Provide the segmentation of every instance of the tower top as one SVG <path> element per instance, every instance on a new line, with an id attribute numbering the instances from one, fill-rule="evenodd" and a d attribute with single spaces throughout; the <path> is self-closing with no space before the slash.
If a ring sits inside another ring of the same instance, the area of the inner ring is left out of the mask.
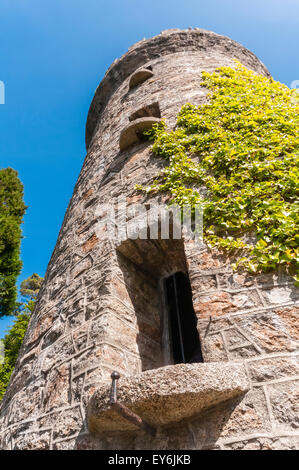
<path id="1" fill-rule="evenodd" d="M 199 52 L 214 56 L 223 55 L 237 59 L 246 66 L 254 71 L 263 75 L 270 76 L 269 72 L 263 63 L 258 59 L 256 55 L 240 44 L 225 36 L 220 35 L 211 31 L 195 28 L 190 28 L 185 30 L 175 29 L 164 30 L 160 34 L 149 39 L 143 39 L 129 48 L 127 52 L 120 58 L 115 60 L 106 72 L 103 79 L 97 88 L 88 113 L 86 127 L 86 147 L 88 148 L 94 133 L 99 117 L 110 97 L 123 81 L 137 69 L 162 56 L 173 54 L 180 52 Z"/>

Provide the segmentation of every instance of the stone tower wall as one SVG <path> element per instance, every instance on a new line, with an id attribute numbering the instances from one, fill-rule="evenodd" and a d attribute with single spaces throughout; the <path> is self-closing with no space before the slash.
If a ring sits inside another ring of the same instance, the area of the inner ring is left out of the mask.
<path id="1" fill-rule="evenodd" d="M 121 133 L 130 123 L 148 116 L 164 118 L 168 126 L 173 127 L 180 107 L 187 102 L 198 104 L 206 102 L 207 91 L 199 86 L 202 71 L 212 71 L 223 65 L 233 66 L 235 58 L 254 71 L 269 76 L 265 67 L 251 52 L 228 38 L 203 30 L 172 30 L 134 45 L 123 57 L 112 64 L 97 90 L 89 111 L 86 130 L 87 154 L 65 217 L 9 387 L 1 403 L 0 434 L 0 448 L 7 449 L 118 449 L 162 448 L 169 449 L 201 449 L 294 448 L 298 442 L 296 399 L 298 395 L 298 314 L 293 281 L 281 273 L 253 276 L 233 273 L 228 259 L 219 253 L 186 241 L 149 240 L 129 241 L 118 247 L 107 237 L 107 226 L 102 223 L 102 232 L 97 229 L 99 219 L 106 217 L 99 209 L 122 195 L 126 196 L 128 205 L 148 202 L 147 197 L 135 191 L 135 184 L 149 184 L 164 163 L 153 157 L 148 143 L 138 142 L 120 151 L 119 142 Z M 110 373 L 116 369 L 124 376 L 130 377 L 171 364 L 164 345 L 159 284 L 161 278 L 178 270 L 188 270 L 205 363 L 244 363 L 248 382 L 248 391 L 241 396 L 207 408 L 202 413 L 159 428 L 157 436 L 152 438 L 139 431 L 90 432 L 86 416 L 89 401 L 97 388 L 110 381 Z M 139 69 L 151 70 L 152 76 L 133 88 L 129 87 L 131 76 Z M 159 196 L 156 202 L 166 202 L 165 197 Z"/>

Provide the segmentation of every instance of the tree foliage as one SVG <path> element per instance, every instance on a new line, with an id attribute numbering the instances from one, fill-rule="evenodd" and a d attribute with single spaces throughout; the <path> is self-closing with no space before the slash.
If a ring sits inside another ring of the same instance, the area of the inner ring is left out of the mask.
<path id="1" fill-rule="evenodd" d="M 20 290 L 21 296 L 25 298 L 29 298 L 29 300 L 36 300 L 36 298 L 40 289 L 43 278 L 38 275 L 37 273 L 33 273 L 30 277 L 26 279 L 21 282 Z"/>
<path id="2" fill-rule="evenodd" d="M 11 168 L 0 169 L 0 317 L 6 315 L 13 315 L 16 304 L 17 289 L 16 288 L 16 281 L 21 269 L 22 265 L 20 258 L 21 229 L 20 227 L 26 208 L 23 199 L 23 186 L 16 171 Z"/>
<path id="3" fill-rule="evenodd" d="M 22 282 L 20 292 L 21 290 L 21 295 L 27 298 L 27 302 L 20 303 L 18 306 L 18 313 L 11 328 L 9 330 L 5 336 L 3 341 L 4 345 L 4 360 L 3 364 L 0 364 L 0 401 L 3 396 L 8 385 L 10 378 L 15 366 L 18 356 L 27 328 L 30 317 L 35 305 L 37 295 L 43 279 L 35 273 L 31 276 Z"/>
<path id="4" fill-rule="evenodd" d="M 23 340 L 28 324 L 30 316 L 30 311 L 26 311 L 25 308 L 22 314 L 21 312 L 17 317 L 8 333 L 6 335 L 3 341 L 4 343 L 4 363 L 0 365 L 0 400 L 3 396 L 7 387 L 17 359 L 20 348 L 22 344 Z"/>
<path id="5" fill-rule="evenodd" d="M 168 160 L 168 164 L 157 177 L 151 187 L 137 187 L 148 192 L 155 191 L 169 192 L 173 202 L 181 206 L 202 204 L 204 211 L 204 234 L 208 246 L 217 246 L 230 250 L 239 250 L 240 255 L 237 265 L 242 266 L 252 272 L 265 271 L 282 265 L 298 279 L 298 236 L 298 198 L 299 104 L 295 91 L 278 82 L 256 74 L 237 62 L 235 68 L 223 67 L 212 73 L 203 72 L 201 86 L 210 90 L 208 103 L 200 106 L 189 104 L 183 106 L 178 116 L 176 130 L 168 131 L 164 123 L 156 125 L 145 134 L 153 141 L 153 153 Z"/>

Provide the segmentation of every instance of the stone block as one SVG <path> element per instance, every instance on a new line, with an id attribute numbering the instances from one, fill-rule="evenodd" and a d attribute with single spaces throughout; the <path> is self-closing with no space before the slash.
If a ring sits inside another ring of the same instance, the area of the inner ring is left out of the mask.
<path id="1" fill-rule="evenodd" d="M 298 432 L 299 424 L 299 380 L 293 380 L 289 380 L 281 383 L 273 384 L 267 386 L 268 393 L 277 432 L 283 433 L 288 432 Z"/>
<path id="2" fill-rule="evenodd" d="M 248 368 L 251 380 L 254 382 L 265 382 L 293 376 L 299 376 L 299 355 L 294 356 L 290 355 L 291 356 L 286 356 L 260 359 L 248 362 Z"/>

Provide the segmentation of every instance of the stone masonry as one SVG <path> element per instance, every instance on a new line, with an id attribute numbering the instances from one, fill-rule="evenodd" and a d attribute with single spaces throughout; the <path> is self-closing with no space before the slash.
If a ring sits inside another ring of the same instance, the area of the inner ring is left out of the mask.
<path id="1" fill-rule="evenodd" d="M 126 240 L 118 246 L 109 239 L 104 213 L 99 214 L 99 206 L 125 195 L 128 206 L 137 203 L 148 204 L 148 196 L 136 191 L 135 184 L 150 184 L 164 163 L 151 155 L 150 143 L 140 140 L 140 131 L 162 118 L 173 128 L 179 108 L 187 102 L 201 104 L 207 101 L 207 91 L 199 86 L 202 71 L 213 71 L 221 65 L 234 66 L 234 58 L 261 75 L 269 76 L 269 72 L 254 54 L 230 39 L 207 30 L 168 30 L 155 37 L 135 44 L 125 55 L 113 63 L 97 89 L 89 111 L 86 129 L 87 154 L 64 219 L 9 387 L 1 403 L 0 428 L 0 449 L 295 449 L 299 443 L 298 385 L 299 373 L 298 358 L 299 324 L 293 280 L 281 272 L 253 276 L 232 272 L 230 259 L 216 250 L 212 251 L 189 240 Z M 155 383 L 155 372 L 165 387 L 164 406 L 168 399 L 180 410 L 180 401 L 172 395 L 177 386 L 173 366 L 188 383 L 188 374 L 202 379 L 198 393 L 216 396 L 214 402 L 199 404 L 191 389 L 186 391 L 193 406 L 176 415 L 171 407 L 172 422 L 167 423 L 167 415 L 153 438 L 135 427 L 122 430 L 105 423 L 105 430 L 93 429 L 86 415 L 94 402 L 99 414 L 113 369 L 121 373 L 120 385 L 124 402 L 134 399 L 140 409 L 149 410 L 153 426 L 158 412 L 151 403 L 143 408 L 142 401 L 151 399 L 147 377 Z M 204 364 L 172 366 L 165 341 L 160 280 L 177 271 L 189 272 Z M 220 363 L 225 363 L 223 378 L 217 380 Z M 167 202 L 166 196 L 157 196 L 156 202 Z M 103 220 L 101 231 L 95 229 L 101 216 Z"/>

